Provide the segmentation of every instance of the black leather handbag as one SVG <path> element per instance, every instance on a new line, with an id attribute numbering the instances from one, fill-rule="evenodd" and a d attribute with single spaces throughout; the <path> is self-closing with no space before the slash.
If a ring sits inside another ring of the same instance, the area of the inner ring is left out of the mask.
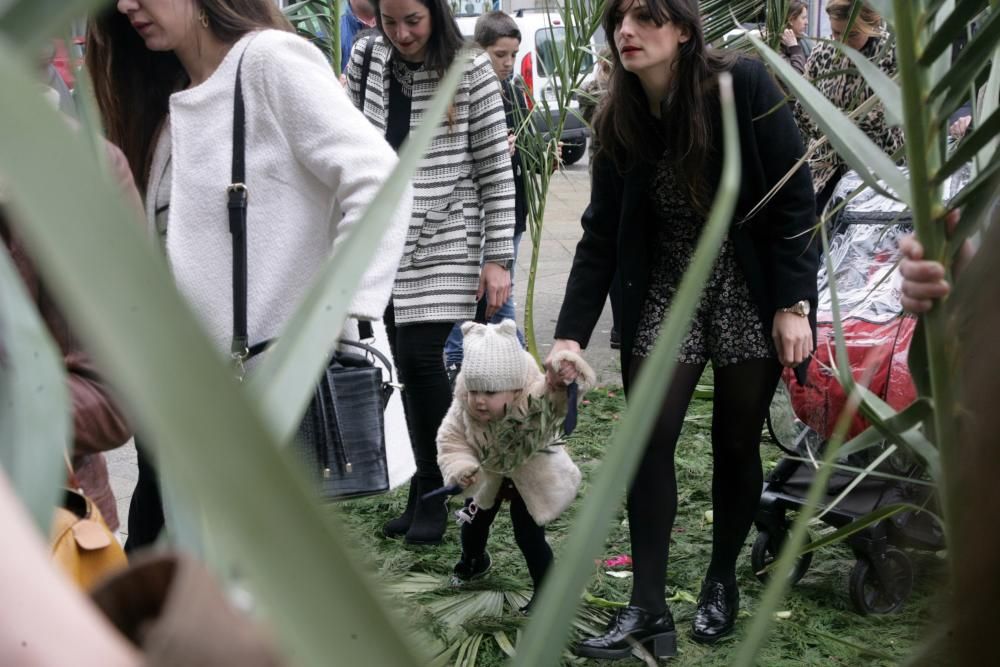
<path id="1" fill-rule="evenodd" d="M 363 354 L 335 351 L 321 377 L 292 446 L 297 455 L 314 475 L 325 500 L 340 500 L 379 494 L 390 490 L 385 442 L 384 411 L 393 390 L 391 363 L 377 350 L 363 343 L 344 340 L 339 344 L 359 349 Z M 262 352 L 272 341 L 266 341 L 249 346 L 247 327 L 247 249 L 246 240 L 248 191 L 245 182 L 245 111 L 241 83 L 242 55 L 236 73 L 233 136 L 232 181 L 228 189 L 228 205 L 233 254 L 233 337 L 231 353 L 241 375 L 246 360 Z M 362 322 L 359 328 L 366 327 L 370 333 L 370 324 Z M 388 380 L 383 380 L 383 368 L 388 374 Z"/>

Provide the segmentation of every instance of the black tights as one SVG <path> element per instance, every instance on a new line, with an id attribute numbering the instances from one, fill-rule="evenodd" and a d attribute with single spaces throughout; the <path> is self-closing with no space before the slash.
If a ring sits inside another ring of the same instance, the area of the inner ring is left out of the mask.
<path id="1" fill-rule="evenodd" d="M 437 463 L 436 435 L 439 427 L 451 403 L 452 394 L 443 359 L 444 346 L 448 336 L 454 326 L 453 322 L 418 323 L 396 326 L 391 302 L 385 312 L 384 319 L 388 339 L 400 381 L 404 386 L 402 397 L 409 436 L 415 457 L 417 476 L 433 480 L 432 489 L 441 486 L 441 476 Z"/>
<path id="2" fill-rule="evenodd" d="M 509 480 L 505 480 L 504 486 L 510 488 L 506 493 L 510 498 L 510 514 L 515 540 L 525 559 L 535 590 L 539 588 L 544 577 L 553 560 L 553 553 L 546 540 L 544 527 L 537 525 L 528 511 L 523 499 Z M 502 500 L 499 494 L 492 508 L 478 510 L 472 522 L 463 524 L 461 528 L 461 539 L 463 559 L 480 557 L 485 551 L 490 528 L 502 504 Z"/>
<path id="3" fill-rule="evenodd" d="M 775 359 L 762 359 L 715 368 L 712 432 L 713 468 L 712 496 L 714 517 L 712 558 L 706 576 L 724 583 L 735 583 L 735 566 L 756 512 L 763 481 L 759 451 L 761 430 L 781 369 Z M 677 486 L 674 461 L 675 448 L 691 398 L 705 364 L 678 364 L 639 467 L 628 494 L 628 510 L 634 573 L 631 603 L 653 613 L 665 611 L 665 589 L 669 544 L 677 509 Z M 634 357 L 630 366 L 630 384 L 632 387 L 643 359 Z"/>

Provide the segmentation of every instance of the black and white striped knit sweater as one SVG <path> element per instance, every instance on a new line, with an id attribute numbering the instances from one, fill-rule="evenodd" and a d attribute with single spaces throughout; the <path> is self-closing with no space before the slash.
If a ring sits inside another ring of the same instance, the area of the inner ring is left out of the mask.
<path id="1" fill-rule="evenodd" d="M 392 291 L 396 324 L 469 320 L 475 316 L 475 301 L 482 261 L 505 261 L 513 258 L 513 232 L 515 220 L 514 180 L 506 140 L 507 132 L 500 86 L 486 53 L 476 57 L 461 78 L 448 118 L 443 118 L 427 152 L 422 156 L 413 179 L 414 194 L 413 207 L 404 253 Z M 371 123 L 384 134 L 387 120 L 392 48 L 382 36 L 363 37 L 354 46 L 346 72 L 350 96 Z M 413 73 L 410 126 L 413 130 L 420 125 L 441 79 L 436 72 L 421 69 Z M 360 105 L 362 60 L 368 40 L 375 39 L 364 102 Z"/>

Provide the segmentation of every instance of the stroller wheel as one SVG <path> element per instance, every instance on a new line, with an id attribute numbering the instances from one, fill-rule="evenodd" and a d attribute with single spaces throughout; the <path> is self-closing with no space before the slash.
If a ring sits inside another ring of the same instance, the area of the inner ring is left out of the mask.
<path id="1" fill-rule="evenodd" d="M 772 537 L 771 533 L 767 531 L 759 532 L 752 546 L 751 555 L 751 563 L 755 575 L 761 583 L 768 583 L 770 572 L 765 570 L 777 559 L 787 533 L 783 530 L 779 537 Z M 789 576 L 789 581 L 792 586 L 801 579 L 810 567 L 813 553 L 809 552 L 798 557 Z M 808 545 L 811 541 L 807 534 L 805 545 Z"/>
<path id="2" fill-rule="evenodd" d="M 902 550 L 890 548 L 884 552 L 881 576 L 872 561 L 867 557 L 859 558 L 851 572 L 849 587 L 851 600 L 856 610 L 862 615 L 875 614 L 885 614 L 897 612 L 902 608 L 911 593 L 913 582 L 913 573 L 910 559 Z"/>

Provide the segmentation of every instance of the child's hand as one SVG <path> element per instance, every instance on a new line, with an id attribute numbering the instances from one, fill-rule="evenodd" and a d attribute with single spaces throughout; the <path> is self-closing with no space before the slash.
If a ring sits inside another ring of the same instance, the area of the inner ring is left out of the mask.
<path id="1" fill-rule="evenodd" d="M 566 350 L 580 355 L 581 348 L 578 342 L 568 339 L 556 339 L 544 364 L 547 370 L 547 379 L 549 386 L 553 389 L 564 387 L 576 380 L 579 374 L 579 370 L 573 362 L 563 359 L 557 365 L 554 359 L 561 352 Z"/>
<path id="2" fill-rule="evenodd" d="M 462 473 L 456 482 L 464 489 L 477 483 L 478 479 L 478 467 L 472 468 L 467 471 Z"/>

